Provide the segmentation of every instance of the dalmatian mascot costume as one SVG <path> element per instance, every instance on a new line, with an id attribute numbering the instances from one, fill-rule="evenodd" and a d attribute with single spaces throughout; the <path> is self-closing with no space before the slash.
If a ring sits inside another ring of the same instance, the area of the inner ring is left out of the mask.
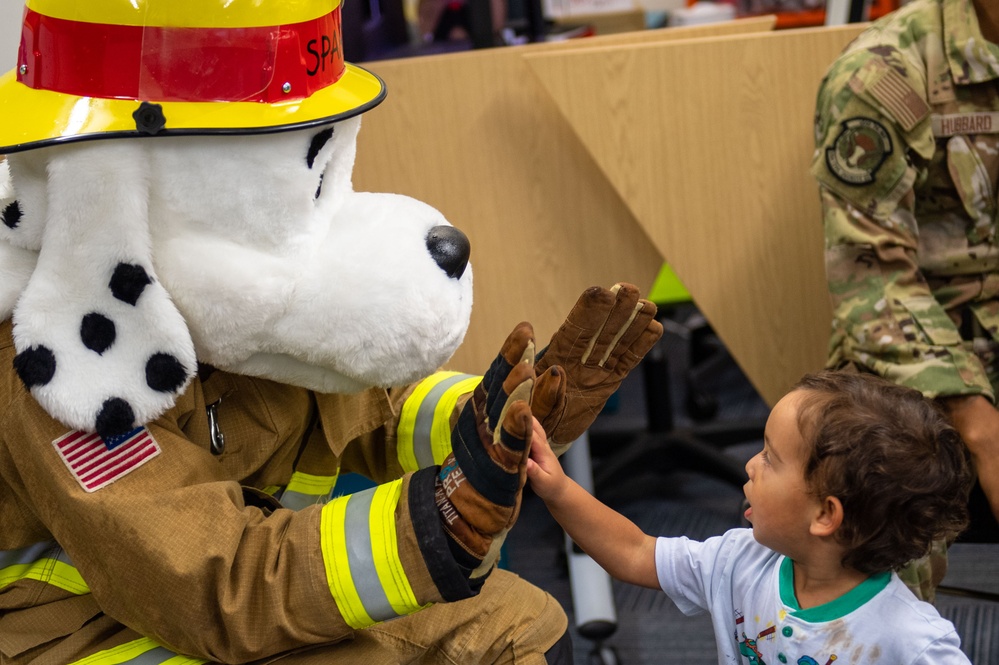
<path id="1" fill-rule="evenodd" d="M 339 0 L 27 0 L 17 63 L 0 84 L 0 312 L 0 663 L 7 665 L 113 665 L 121 663 L 567 663 L 565 614 L 551 596 L 495 565 L 500 544 L 517 517 L 532 437 L 545 437 L 560 452 L 586 429 L 614 389 L 662 334 L 653 306 L 630 285 L 586 290 L 553 338 L 536 352 L 530 324 L 516 325 L 483 377 L 439 371 L 463 339 L 473 303 L 469 240 L 434 208 L 400 195 L 353 192 L 351 176 L 360 115 L 385 97 L 381 79 L 342 60 Z M 375 487 L 340 497 L 334 487 L 339 473 L 351 471 L 370 477 Z"/>

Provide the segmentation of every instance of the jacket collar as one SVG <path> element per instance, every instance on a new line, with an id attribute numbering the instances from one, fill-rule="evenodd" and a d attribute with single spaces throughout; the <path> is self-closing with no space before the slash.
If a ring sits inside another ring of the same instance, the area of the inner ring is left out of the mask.
<path id="1" fill-rule="evenodd" d="M 972 0 L 943 0 L 943 32 L 947 57 L 954 83 L 958 85 L 974 84 L 999 79 L 999 45 L 990 43 L 983 38 Z"/>

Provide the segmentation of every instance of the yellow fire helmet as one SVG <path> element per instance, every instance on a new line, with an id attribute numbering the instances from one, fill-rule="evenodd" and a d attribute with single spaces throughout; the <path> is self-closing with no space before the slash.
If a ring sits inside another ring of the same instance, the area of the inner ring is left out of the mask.
<path id="1" fill-rule="evenodd" d="M 384 82 L 374 74 L 343 60 L 340 0 L 46 0 L 27 0 L 16 67 L 0 77 L 0 154 L 74 141 L 134 136 L 267 133 L 325 123 L 359 114 L 377 105 L 385 96 Z"/>

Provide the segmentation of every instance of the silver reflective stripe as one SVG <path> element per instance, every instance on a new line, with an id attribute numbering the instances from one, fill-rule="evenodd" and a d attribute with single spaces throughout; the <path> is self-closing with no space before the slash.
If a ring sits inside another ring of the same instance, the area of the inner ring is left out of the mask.
<path id="1" fill-rule="evenodd" d="M 358 595 L 369 617 L 376 622 L 391 619 L 399 616 L 391 606 L 379 579 L 375 566 L 370 531 L 370 514 L 373 496 L 377 488 L 370 488 L 350 496 L 345 510 L 344 529 L 347 539 L 347 551 L 351 577 Z"/>
<path id="2" fill-rule="evenodd" d="M 47 541 L 38 543 L 16 550 L 0 551 L 0 569 L 15 565 L 32 563 L 46 557 L 60 547 L 53 541 Z M 59 560 L 69 563 L 68 558 L 60 551 Z"/>
<path id="3" fill-rule="evenodd" d="M 433 455 L 431 436 L 436 406 L 446 391 L 452 386 L 475 375 L 458 374 L 443 380 L 431 389 L 421 403 L 417 412 L 413 435 L 414 453 L 421 469 L 436 465 Z"/>
<path id="4" fill-rule="evenodd" d="M 68 555 L 60 546 L 58 550 L 58 555 L 54 557 L 56 560 L 71 566 L 74 566 Z"/>
<path id="5" fill-rule="evenodd" d="M 33 580 L 51 585 L 76 595 L 82 595 L 90 592 L 89 588 L 68 556 L 55 541 L 44 541 L 16 550 L 0 551 L 0 588 L 24 580 Z"/>
<path id="6" fill-rule="evenodd" d="M 71 665 L 159 665 L 167 663 L 174 665 L 203 665 L 209 661 L 181 655 L 161 646 L 149 638 L 140 638 L 97 653 L 71 663 Z"/>
<path id="7" fill-rule="evenodd" d="M 126 664 L 137 665 L 157 665 L 164 663 L 178 655 L 178 654 L 163 647 L 157 647 L 153 649 L 126 661 L 122 661 L 122 665 Z"/>
<path id="8" fill-rule="evenodd" d="M 280 497 L 281 506 L 297 511 L 318 503 L 324 503 L 329 498 L 329 494 L 316 495 L 306 494 L 298 492 L 285 490 Z"/>
<path id="9" fill-rule="evenodd" d="M 313 505 L 327 503 L 330 499 L 339 475 L 339 462 L 335 474 L 331 476 L 319 476 L 298 471 L 294 471 L 291 478 L 286 486 L 274 495 L 284 507 L 298 511 Z"/>

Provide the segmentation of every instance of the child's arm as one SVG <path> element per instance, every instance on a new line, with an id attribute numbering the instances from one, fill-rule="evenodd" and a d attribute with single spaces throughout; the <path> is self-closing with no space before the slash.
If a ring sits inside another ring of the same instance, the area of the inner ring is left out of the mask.
<path id="1" fill-rule="evenodd" d="M 644 533 L 631 521 L 599 501 L 567 476 L 549 446 L 544 436 L 533 436 L 530 458 L 527 467 L 527 474 L 533 489 L 545 502 L 552 515 L 575 542 L 613 577 L 625 582 L 660 590 L 655 561 L 656 539 Z"/>

